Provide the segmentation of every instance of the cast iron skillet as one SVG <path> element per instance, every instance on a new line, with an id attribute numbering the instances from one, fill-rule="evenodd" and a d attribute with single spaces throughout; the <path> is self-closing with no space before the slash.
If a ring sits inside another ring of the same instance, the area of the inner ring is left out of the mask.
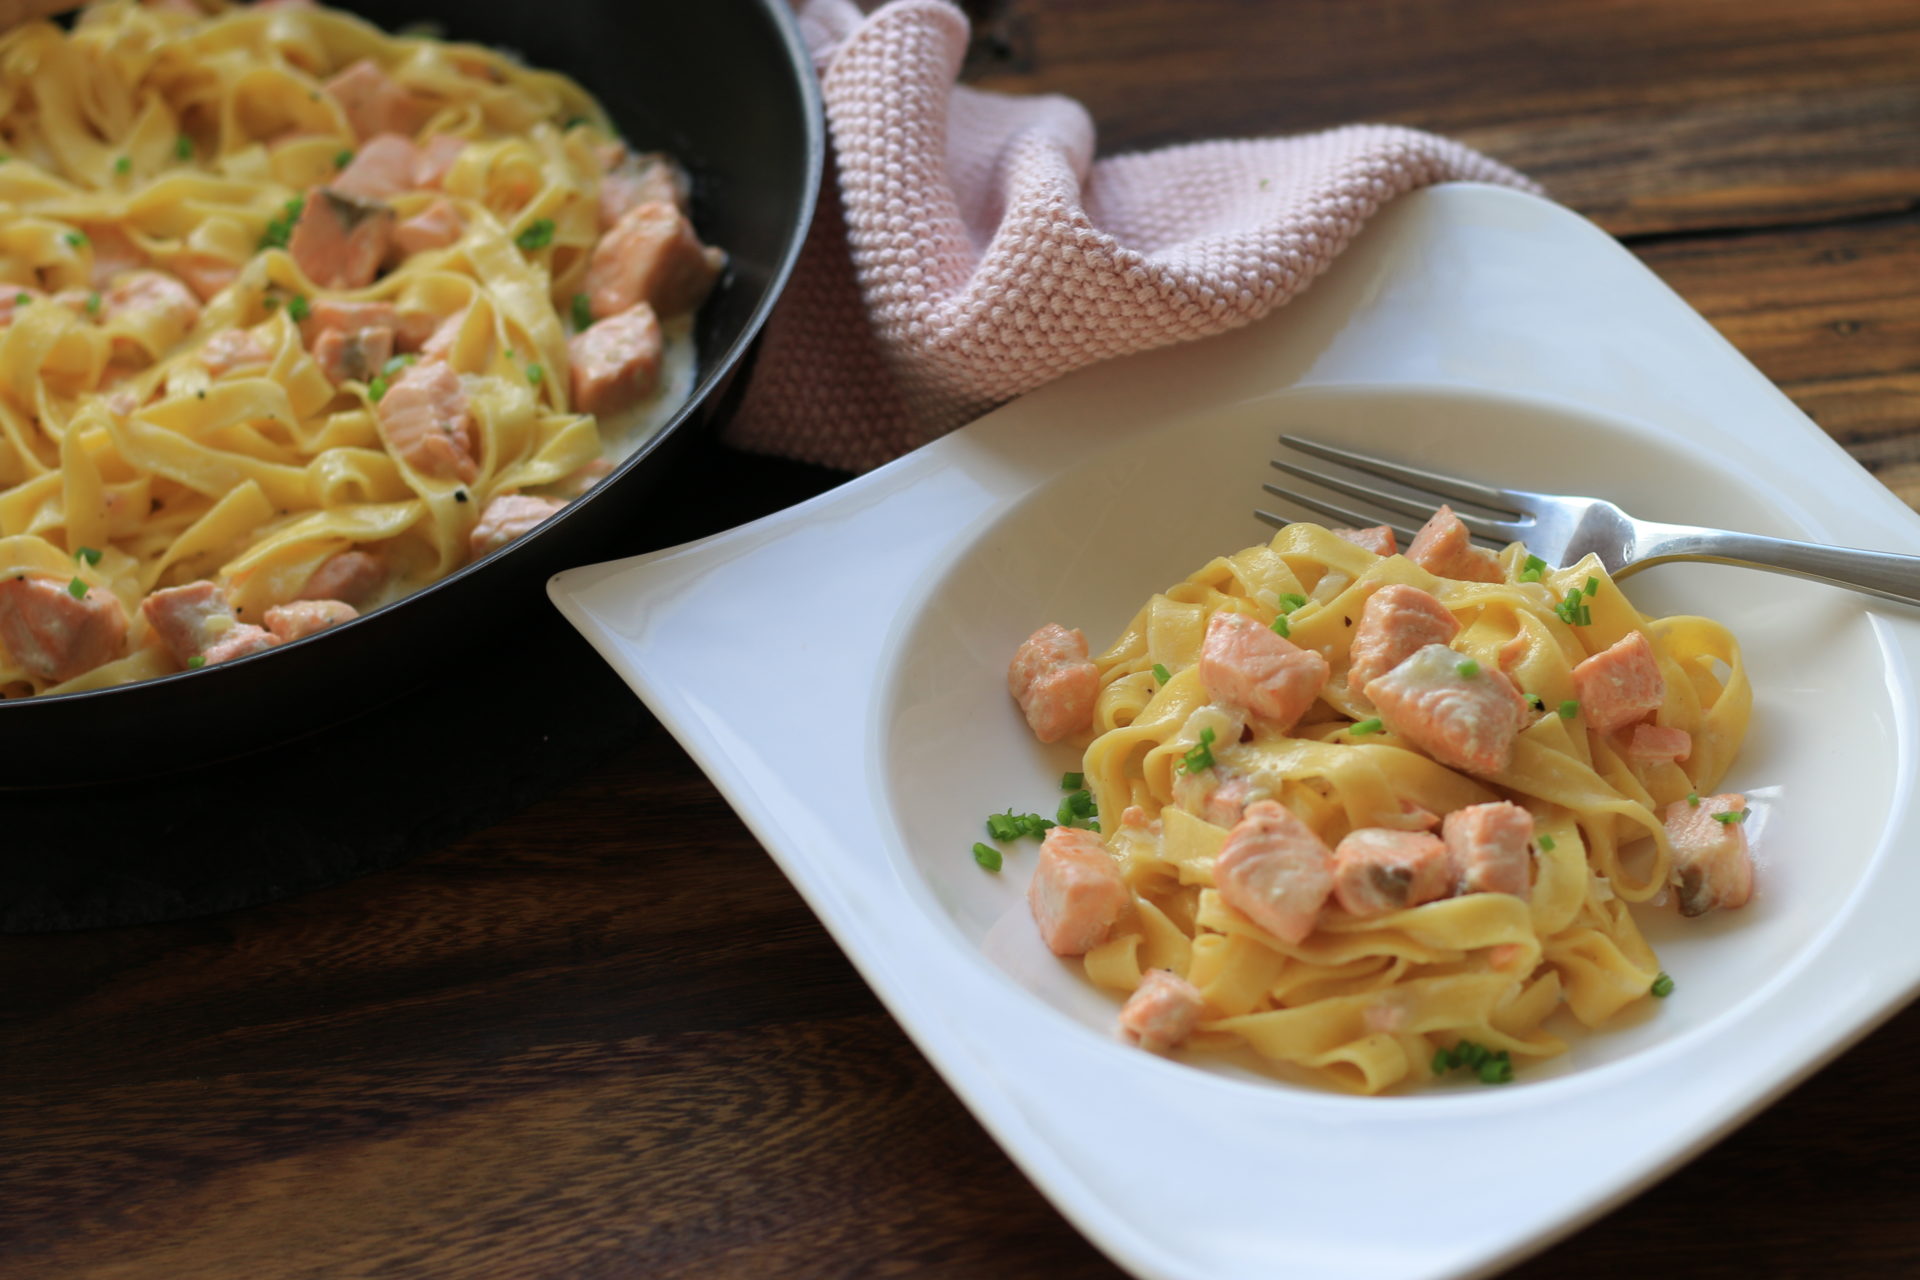
<path id="1" fill-rule="evenodd" d="M 39 788 L 154 774 L 260 750 L 375 708 L 459 658 L 479 658 L 493 645 L 503 650 L 472 666 L 500 681 L 538 682 L 544 674 L 515 663 L 516 617 L 547 608 L 542 585 L 553 572 L 598 558 L 646 503 L 699 501 L 671 488 L 677 446 L 712 418 L 789 274 L 812 215 L 825 152 L 817 84 L 784 0 L 712 0 L 636 3 L 631 0 L 348 0 L 343 6 L 390 30 L 422 21 L 436 23 L 450 38 L 516 50 L 529 64 L 568 72 L 599 98 L 636 148 L 673 152 L 695 176 L 694 220 L 706 242 L 726 248 L 730 267 L 696 319 L 701 374 L 692 397 L 667 427 L 585 496 L 531 534 L 411 597 L 329 632 L 230 663 L 97 692 L 0 702 L 0 788 Z M 484 683 L 475 684 L 475 700 L 489 696 Z"/>

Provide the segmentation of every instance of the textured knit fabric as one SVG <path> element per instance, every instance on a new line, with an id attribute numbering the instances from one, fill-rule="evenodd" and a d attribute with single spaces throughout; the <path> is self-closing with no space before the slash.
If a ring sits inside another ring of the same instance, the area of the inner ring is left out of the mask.
<path id="1" fill-rule="evenodd" d="M 1458 144 L 1404 127 L 1357 125 L 1295 138 L 1204 142 L 1095 161 L 1092 121 L 1078 103 L 1056 96 L 1014 97 L 955 87 L 969 32 L 965 16 L 945 0 L 894 0 L 866 19 L 848 0 L 810 0 L 800 19 L 820 69 L 834 159 L 816 220 L 783 300 L 769 323 L 757 369 L 726 438 L 738 447 L 856 470 L 872 468 L 1066 372 L 1115 356 L 1219 333 L 1259 318 L 1303 291 L 1383 204 L 1417 187 L 1453 179 L 1532 187 L 1525 177 Z"/>

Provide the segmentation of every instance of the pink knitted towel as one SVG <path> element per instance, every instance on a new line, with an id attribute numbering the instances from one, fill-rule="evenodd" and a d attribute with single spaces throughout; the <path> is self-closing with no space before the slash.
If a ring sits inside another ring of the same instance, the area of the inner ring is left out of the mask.
<path id="1" fill-rule="evenodd" d="M 1214 334 L 1251 322 L 1303 291 L 1384 202 L 1424 184 L 1465 179 L 1533 188 L 1525 177 L 1456 143 L 1396 126 L 1356 125 L 1296 138 L 1204 142 L 1095 161 L 1092 121 L 1077 103 L 1057 96 L 1015 98 L 954 85 L 968 39 L 968 21 L 948 0 L 894 0 L 866 19 L 849 0 L 809 0 L 800 19 L 821 74 L 836 164 L 791 282 L 765 333 L 759 365 L 726 438 L 738 447 L 861 471 L 884 463 L 1057 376 L 1103 359 Z"/>

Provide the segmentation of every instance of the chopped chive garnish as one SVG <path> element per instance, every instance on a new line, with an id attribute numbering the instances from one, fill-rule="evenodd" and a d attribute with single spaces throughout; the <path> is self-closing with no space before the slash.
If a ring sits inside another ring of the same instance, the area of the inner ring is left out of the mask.
<path id="1" fill-rule="evenodd" d="M 177 159 L 184 161 L 193 158 L 193 146 L 191 138 L 187 135 L 181 134 L 176 139 L 174 146 L 174 153 Z"/>
<path id="2" fill-rule="evenodd" d="M 1568 624 L 1581 626 L 1590 625 L 1591 620 L 1588 608 L 1582 603 L 1585 597 L 1577 590 L 1568 595 L 1554 607 L 1555 614 Z"/>
<path id="3" fill-rule="evenodd" d="M 1673 979 L 1663 970 L 1653 981 L 1649 989 L 1649 994 L 1656 998 L 1664 999 L 1670 995 L 1674 989 Z"/>
<path id="4" fill-rule="evenodd" d="M 74 558 L 91 566 L 97 567 L 102 557 L 102 552 L 94 548 L 82 546 L 76 549 L 73 554 Z"/>
<path id="5" fill-rule="evenodd" d="M 1377 733 L 1383 731 L 1383 721 L 1377 717 L 1373 717 L 1355 723 L 1350 727 L 1350 732 L 1357 735 Z"/>
<path id="6" fill-rule="evenodd" d="M 1539 695 L 1530 693 L 1525 696 L 1527 701 L 1534 710 L 1539 711 L 1544 711 L 1545 707 L 1543 698 Z"/>
<path id="7" fill-rule="evenodd" d="M 1600 584 L 1597 576 L 1589 576 L 1584 585 L 1584 591 L 1587 596 L 1591 597 L 1597 593 Z"/>
<path id="8" fill-rule="evenodd" d="M 351 149 L 342 149 L 336 153 L 333 159 L 336 169 L 343 170 L 351 164 L 355 156 L 355 152 Z"/>
<path id="9" fill-rule="evenodd" d="M 1729 825 L 1743 822 L 1747 816 L 1747 811 L 1743 810 L 1717 812 L 1711 815 L 1715 821 Z"/>
<path id="10" fill-rule="evenodd" d="M 1053 828 L 1057 824 L 1037 814 L 1025 814 L 1023 815 L 1011 815 L 1017 835 L 1038 838 L 1043 838 L 1045 832 Z"/>
<path id="11" fill-rule="evenodd" d="M 574 295 L 571 304 L 571 319 L 576 330 L 584 330 L 590 327 L 593 321 L 590 299 L 584 292 Z"/>
<path id="12" fill-rule="evenodd" d="M 1297 593 L 1284 593 L 1277 596 L 1283 611 L 1290 612 L 1301 607 L 1308 603 L 1308 598 L 1304 595 Z"/>
<path id="13" fill-rule="evenodd" d="M 1290 638 L 1290 625 L 1285 614 L 1280 614 L 1270 626 L 1273 631 L 1283 638 Z"/>
<path id="14" fill-rule="evenodd" d="M 515 238 L 515 244 L 524 251 L 531 251 L 546 247 L 552 242 L 555 226 L 553 220 L 548 218 L 539 218 L 528 224 Z"/>
<path id="15" fill-rule="evenodd" d="M 85 304 L 85 309 L 89 316 L 97 316 L 102 306 L 102 297 L 97 291 L 89 295 Z"/>
<path id="16" fill-rule="evenodd" d="M 68 584 L 68 593 L 76 599 L 84 599 L 88 593 L 89 588 L 86 582 L 76 576 Z"/>
<path id="17" fill-rule="evenodd" d="M 263 296 L 261 300 L 262 308 L 269 313 L 276 311 L 280 306 L 281 300 L 278 295 L 269 293 Z"/>
<path id="18" fill-rule="evenodd" d="M 1085 817 L 1093 815 L 1097 810 L 1089 790 L 1078 789 L 1064 799 L 1062 804 L 1076 817 Z"/>
<path id="19" fill-rule="evenodd" d="M 1513 1081 L 1513 1067 L 1507 1051 L 1502 1050 L 1490 1057 L 1477 1068 L 1477 1076 L 1483 1084 L 1503 1084 Z"/>
<path id="20" fill-rule="evenodd" d="M 1477 677 L 1480 671 L 1479 664 L 1474 660 L 1469 658 L 1459 663 L 1456 670 L 1463 679 L 1471 679 Z"/>
<path id="21" fill-rule="evenodd" d="M 1063 774 L 1060 785 L 1062 790 L 1072 791 L 1081 789 L 1084 785 L 1084 775 L 1076 771 Z"/>
<path id="22" fill-rule="evenodd" d="M 197 669 L 203 667 L 206 661 L 205 657 L 201 655 L 194 655 L 188 659 L 186 664 L 189 669 Z"/>
<path id="23" fill-rule="evenodd" d="M 1170 682 L 1171 674 L 1164 665 L 1156 663 L 1153 667 L 1152 671 L 1158 683 L 1163 686 Z"/>
<path id="24" fill-rule="evenodd" d="M 1579 714 L 1579 704 L 1577 700 L 1570 699 L 1560 702 L 1558 709 L 1558 713 L 1562 719 L 1573 719 Z"/>
<path id="25" fill-rule="evenodd" d="M 31 300 L 31 295 L 25 292 L 20 292 L 15 295 L 14 302 L 16 306 L 25 306 L 30 304 Z"/>
<path id="26" fill-rule="evenodd" d="M 1005 813 L 997 813 L 990 815 L 986 820 L 986 828 L 990 837 L 996 840 L 1010 840 L 1018 837 L 1021 833 L 1020 826 L 1009 811 Z"/>
<path id="27" fill-rule="evenodd" d="M 62 236 L 68 246 L 74 248 L 79 248 L 87 243 L 87 238 L 84 234 L 77 232 L 69 232 Z"/>
<path id="28" fill-rule="evenodd" d="M 529 364 L 526 369 L 526 375 L 530 384 L 537 387 L 543 383 L 545 376 L 543 366 L 536 364 Z"/>
<path id="29" fill-rule="evenodd" d="M 1701 802 L 1701 798 L 1697 792 L 1690 792 L 1686 798 L 1688 804 L 1692 807 L 1697 807 Z"/>
<path id="30" fill-rule="evenodd" d="M 383 398 L 388 389 L 388 382 L 385 377 L 376 375 L 368 384 L 367 390 L 370 400 L 377 403 Z"/>
<path id="31" fill-rule="evenodd" d="M 1210 749 L 1216 735 L 1211 727 L 1201 729 L 1198 744 L 1188 750 L 1183 757 L 1183 770 L 1189 774 L 1198 773 L 1213 766 L 1214 760 Z"/>
<path id="32" fill-rule="evenodd" d="M 989 871 L 997 872 L 1002 869 L 1003 859 L 999 850 L 983 843 L 975 842 L 972 847 L 973 857 L 977 864 Z"/>
<path id="33" fill-rule="evenodd" d="M 1547 834 L 1543 834 L 1538 837 L 1537 844 L 1542 852 L 1551 852 L 1557 847 L 1557 843 L 1551 835 Z"/>
<path id="34" fill-rule="evenodd" d="M 269 221 L 257 246 L 261 250 L 272 248 L 287 248 L 290 242 L 291 235 L 304 210 L 304 198 L 295 198 L 284 203 L 282 216 Z"/>
<path id="35" fill-rule="evenodd" d="M 1521 582 L 1539 582 L 1547 566 L 1545 562 L 1537 556 L 1529 555 L 1518 577 Z"/>
<path id="36" fill-rule="evenodd" d="M 1444 1075 L 1456 1065 L 1453 1055 L 1448 1049 L 1442 1048 L 1437 1050 L 1431 1064 L 1431 1073 L 1436 1076 Z"/>
<path id="37" fill-rule="evenodd" d="M 381 371 L 383 375 L 391 376 L 417 362 L 419 356 L 412 354 L 401 354 L 389 358 L 384 364 Z"/>
<path id="38" fill-rule="evenodd" d="M 113 167 L 116 174 L 121 175 L 125 175 L 129 173 L 131 168 L 131 162 L 130 157 L 123 155 L 116 159 Z"/>
<path id="39" fill-rule="evenodd" d="M 296 323 L 305 321 L 310 314 L 311 310 L 309 302 L 303 295 L 296 294 L 287 300 L 287 313 Z"/>

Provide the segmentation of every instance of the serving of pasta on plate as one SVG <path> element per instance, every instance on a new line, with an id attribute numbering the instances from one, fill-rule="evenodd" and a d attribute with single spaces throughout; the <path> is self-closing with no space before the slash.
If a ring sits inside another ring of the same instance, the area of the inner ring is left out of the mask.
<path id="1" fill-rule="evenodd" d="M 1341 1089 L 1371 1093 L 1454 1074 L 1502 1084 L 1521 1066 L 1567 1049 L 1546 1022 L 1560 1009 L 1593 1028 L 1673 989 L 1630 909 L 1672 901 L 1687 917 L 1744 906 L 1754 890 L 1745 796 L 1716 792 L 1746 733 L 1752 701 L 1738 646 L 1726 628 L 1699 616 L 1643 617 L 1594 560 L 1552 569 L 1516 544 L 1497 554 L 1473 545 L 1457 516 L 1443 506 L 1401 555 L 1391 529 L 1335 530 L 1295 522 L 1266 544 L 1217 559 L 1147 603 L 1104 652 L 1091 654 L 1081 633 L 1050 623 L 1022 644 L 1008 671 L 1009 689 L 1041 741 L 1088 741 L 1058 822 L 1004 817 L 994 835 L 1045 834 L 1027 899 L 1043 940 L 1055 954 L 1080 958 L 1091 981 L 1123 995 L 1122 1033 L 1147 1049 L 1238 1050 Z"/>
<path id="2" fill-rule="evenodd" d="M 689 221 L 687 176 L 669 156 L 633 152 L 578 83 L 476 46 L 384 33 L 349 15 L 299 0 L 220 8 L 115 1 L 85 9 L 70 30 L 40 22 L 0 35 L 0 620 L 0 697 L 103 688 L 230 660 L 299 639 L 406 595 L 510 543 L 575 500 L 669 417 L 692 386 L 691 316 L 724 268 L 724 254 L 702 243 Z"/>

